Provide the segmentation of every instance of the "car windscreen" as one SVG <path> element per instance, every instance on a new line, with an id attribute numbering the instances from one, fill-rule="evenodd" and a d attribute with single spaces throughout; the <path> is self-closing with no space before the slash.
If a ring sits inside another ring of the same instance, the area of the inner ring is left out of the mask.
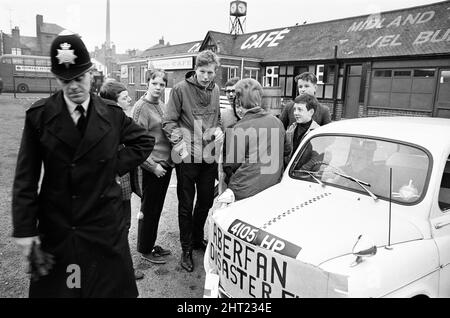
<path id="1" fill-rule="evenodd" d="M 321 183 L 367 194 L 377 198 L 389 199 L 391 189 L 391 200 L 405 204 L 413 204 L 419 201 L 426 190 L 430 159 L 427 153 L 419 147 L 399 142 L 374 139 L 357 136 L 342 136 L 319 135 L 312 138 L 306 143 L 302 147 L 295 158 L 289 172 L 290 177 L 307 181 Z M 391 170 L 392 172 L 392 183 L 390 180 Z"/>

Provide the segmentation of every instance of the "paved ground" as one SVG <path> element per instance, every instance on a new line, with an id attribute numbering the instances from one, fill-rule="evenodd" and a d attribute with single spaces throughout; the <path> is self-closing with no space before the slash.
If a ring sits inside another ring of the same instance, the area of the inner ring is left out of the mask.
<path id="1" fill-rule="evenodd" d="M 25 263 L 21 255 L 11 239 L 11 190 L 14 171 L 23 123 L 26 108 L 39 97 L 46 97 L 46 94 L 24 94 L 15 100 L 11 94 L 1 94 L 0 99 L 0 297 L 26 297 L 28 292 L 28 279 L 25 273 Z M 136 251 L 136 234 L 137 224 L 136 215 L 140 205 L 139 197 L 132 196 L 132 225 L 129 238 L 135 266 L 145 272 L 145 278 L 137 283 L 139 291 L 141 297 L 176 298 L 191 298 L 202 297 L 204 280 L 203 259 L 203 252 L 194 251 L 194 261 L 196 265 L 194 272 L 190 273 L 183 270 L 179 264 L 180 253 L 177 211 L 176 182 L 176 177 L 173 173 L 160 223 L 159 236 L 156 243 L 172 250 L 173 254 L 168 257 L 168 262 L 163 265 L 155 265 L 140 259 Z"/>

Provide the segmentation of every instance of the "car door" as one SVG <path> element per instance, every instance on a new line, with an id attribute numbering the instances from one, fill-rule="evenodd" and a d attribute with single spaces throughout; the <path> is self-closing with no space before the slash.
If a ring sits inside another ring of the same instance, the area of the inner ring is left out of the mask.
<path id="1" fill-rule="evenodd" d="M 447 157 L 444 168 L 440 167 L 442 172 L 440 187 L 438 193 L 437 200 L 435 200 L 431 220 L 432 231 L 433 237 L 438 247 L 440 260 L 440 272 L 439 297 L 450 297 L 450 156 Z"/>

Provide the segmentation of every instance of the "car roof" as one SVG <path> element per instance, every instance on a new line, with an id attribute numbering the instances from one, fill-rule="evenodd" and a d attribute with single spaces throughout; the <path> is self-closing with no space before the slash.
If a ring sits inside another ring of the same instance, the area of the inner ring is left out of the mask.
<path id="1" fill-rule="evenodd" d="M 321 127 L 315 131 L 315 134 L 328 133 L 340 133 L 362 135 L 398 140 L 419 145 L 431 150 L 438 151 L 450 147 L 450 119 L 422 117 L 369 117 L 367 118 L 347 119 L 333 122 L 327 125 Z"/>

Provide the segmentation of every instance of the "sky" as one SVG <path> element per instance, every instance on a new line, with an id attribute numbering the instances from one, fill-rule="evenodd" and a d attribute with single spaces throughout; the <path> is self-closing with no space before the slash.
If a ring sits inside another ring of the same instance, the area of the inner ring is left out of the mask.
<path id="1" fill-rule="evenodd" d="M 124 53 L 130 49 L 144 50 L 156 44 L 163 36 L 166 43 L 175 44 L 202 40 L 209 30 L 228 33 L 230 26 L 230 18 L 229 14 L 230 0 L 110 0 L 111 10 L 111 40 L 116 46 L 117 53 Z M 106 0 L 0 0 L 0 31 L 11 34 L 11 27 L 19 26 L 21 35 L 36 36 L 36 14 L 43 14 L 44 22 L 57 24 L 67 29 L 80 34 L 89 50 L 93 51 L 96 46 L 100 47 L 106 40 Z M 277 0 L 247 0 L 247 12 L 245 32 L 254 32 L 293 25 L 304 22 L 311 23 L 382 12 L 439 2 L 438 0 Z"/>

